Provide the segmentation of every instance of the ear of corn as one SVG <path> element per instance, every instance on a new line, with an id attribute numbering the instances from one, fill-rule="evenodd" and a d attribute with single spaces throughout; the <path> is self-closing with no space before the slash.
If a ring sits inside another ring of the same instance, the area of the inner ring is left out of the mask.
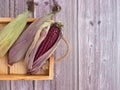
<path id="1" fill-rule="evenodd" d="M 27 67 L 29 75 L 30 74 L 36 72 L 37 72 L 44 63 L 56 49 L 58 44 L 59 44 L 62 36 L 62 32 L 60 27 L 62 26 L 58 26 L 57 27 L 58 23 L 55 23 L 51 25 L 49 30 L 47 34 L 41 42 L 41 39 L 39 39 L 32 51 L 28 56 L 29 56 L 28 61 Z"/>
<path id="2" fill-rule="evenodd" d="M 37 50 L 36 46 L 37 48 L 40 42 L 41 43 L 45 38 L 50 28 L 52 22 L 50 21 L 51 22 L 46 22 L 42 24 L 40 28 L 37 32 L 34 38 L 34 40 L 31 45 L 26 54 L 25 60 L 27 67 L 32 67 L 32 64 L 34 59 L 30 59 L 30 58 L 34 58 L 35 53 L 34 50 L 34 49 Z"/>
<path id="3" fill-rule="evenodd" d="M 60 35 L 58 39 L 52 47 L 46 52 L 42 55 L 36 60 L 35 61 L 33 60 L 35 62 L 30 62 L 32 58 L 29 59 L 28 67 L 27 68 L 27 73 L 30 74 L 38 72 L 39 70 L 42 66 L 49 58 L 54 52 L 59 44 L 62 36 Z M 30 57 L 31 57 L 31 56 L 30 55 Z"/>
<path id="4" fill-rule="evenodd" d="M 12 21 L 7 25 L 0 31 L 0 57 L 3 57 L 7 52 L 16 40 L 19 36 L 23 30 L 27 22 L 27 19 L 29 15 L 29 11 L 27 11 L 21 14 L 15 19 Z"/>
<path id="5" fill-rule="evenodd" d="M 44 27 L 45 26 L 41 26 L 43 23 L 48 21 L 51 20 L 51 19 L 54 14 L 53 13 L 49 13 L 51 14 L 48 14 L 44 16 L 41 18 L 39 18 L 32 23 L 21 35 L 15 43 L 11 48 L 9 52 L 8 59 L 8 63 L 11 65 L 25 58 L 26 53 L 28 49 L 33 41 L 36 33 L 37 31 Z"/>

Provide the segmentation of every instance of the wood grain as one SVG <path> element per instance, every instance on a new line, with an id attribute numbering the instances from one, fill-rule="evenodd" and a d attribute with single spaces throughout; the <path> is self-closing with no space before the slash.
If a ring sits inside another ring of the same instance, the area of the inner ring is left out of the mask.
<path id="1" fill-rule="evenodd" d="M 120 88 L 120 0 L 116 0 L 117 2 L 117 11 L 116 15 L 117 21 L 117 27 L 116 25 L 117 29 L 116 33 L 117 39 L 116 44 L 117 44 L 115 48 L 117 47 L 117 55 L 116 53 L 117 57 L 117 64 L 115 66 L 117 69 L 116 74 L 117 72 L 117 81 L 116 79 L 117 83 L 117 90 L 119 90 Z"/>
<path id="2" fill-rule="evenodd" d="M 79 53 L 79 90 L 98 90 L 98 86 L 99 80 L 98 82 L 99 72 L 99 61 L 100 57 L 99 56 L 99 52 L 98 50 L 100 50 L 99 47 L 99 42 L 95 42 L 97 41 L 95 40 L 98 39 L 99 41 L 99 36 L 98 32 L 99 28 L 97 22 L 98 24 L 99 15 L 97 15 L 97 13 L 99 14 L 99 4 L 98 0 L 94 1 L 96 0 L 79 0 L 78 3 L 78 16 L 79 14 L 78 21 L 78 31 Z M 98 46 L 96 46 L 96 44 L 97 43 Z M 96 38 L 96 35 L 98 37 Z M 97 53 L 96 51 L 97 50 Z"/>
<path id="3" fill-rule="evenodd" d="M 27 71 L 26 68 L 25 62 L 23 60 L 17 63 L 12 66 L 10 66 L 10 74 L 26 74 Z"/>
<path id="4" fill-rule="evenodd" d="M 0 17 L 9 17 L 9 11 L 10 13 L 9 6 L 9 0 L 0 0 Z"/>
<path id="5" fill-rule="evenodd" d="M 52 81 L 35 81 L 35 90 L 51 90 L 51 89 L 50 86 L 51 88 L 50 83 Z"/>
<path id="6" fill-rule="evenodd" d="M 5 81 L 1 80 L 0 83 L 0 90 L 11 90 L 10 87 L 10 81 Z"/>
<path id="7" fill-rule="evenodd" d="M 31 81 L 27 81 L 23 80 L 21 81 L 11 81 L 11 90 L 33 90 L 33 82 Z"/>
<path id="8" fill-rule="evenodd" d="M 102 24 L 101 22 L 100 29 L 101 32 L 100 33 L 101 41 L 100 39 L 101 45 L 100 43 L 101 48 L 100 59 L 100 74 L 101 78 L 98 80 L 100 80 L 100 84 L 99 88 L 108 90 L 117 90 L 117 66 L 116 68 L 117 62 L 117 46 L 116 48 L 117 42 L 116 44 L 117 40 L 117 26 L 116 28 L 117 24 L 117 18 L 116 18 L 117 13 L 116 9 L 117 10 L 116 6 L 117 4 L 116 0 L 111 1 L 107 0 L 106 1 L 105 3 L 103 0 L 101 0 L 100 5 L 100 17 Z"/>
<path id="9" fill-rule="evenodd" d="M 79 15 L 78 19 L 79 31 L 79 61 L 79 74 L 80 72 L 79 81 L 79 90 L 119 90 L 117 84 L 117 66 L 115 65 L 119 65 L 117 63 L 117 27 L 116 29 L 117 19 L 116 20 L 117 11 L 116 7 L 117 3 L 116 0 L 88 0 L 90 1 L 84 0 L 79 0 L 79 9 L 78 13 Z"/>
<path id="10" fill-rule="evenodd" d="M 16 18 L 0 18 L 0 23 L 7 23 L 15 19 Z M 29 18 L 28 17 L 27 22 L 32 22 L 36 20 L 35 18 Z M 0 30 L 1 30 L 1 29 L 0 28 Z"/>
<path id="11" fill-rule="evenodd" d="M 22 74 L 13 74 L 7 75 L 3 74 L 1 75 L 0 76 L 0 80 L 13 80 L 17 81 L 22 80 L 27 80 L 25 81 L 30 80 L 28 81 L 32 80 L 30 81 L 35 80 L 52 80 L 54 78 L 48 77 L 50 76 L 43 74 L 45 75 L 28 75 L 24 74 L 26 75 Z M 13 85 L 13 87 L 14 87 L 14 86 Z M 27 86 L 26 85 L 26 87 L 27 87 Z"/>
<path id="12" fill-rule="evenodd" d="M 50 0 L 34 0 L 34 2 L 35 2 L 39 5 L 35 6 L 34 17 L 41 17 L 50 11 Z"/>
<path id="13" fill-rule="evenodd" d="M 0 70 L 0 74 L 8 74 L 8 72 L 9 68 L 8 70 L 7 58 L 5 55 L 4 57 L 0 58 L 0 65 L 1 63 Z"/>

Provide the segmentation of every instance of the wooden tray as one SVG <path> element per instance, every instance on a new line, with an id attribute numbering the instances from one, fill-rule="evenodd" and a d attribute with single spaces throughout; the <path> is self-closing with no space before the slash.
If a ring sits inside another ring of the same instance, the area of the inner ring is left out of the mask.
<path id="1" fill-rule="evenodd" d="M 0 80 L 51 80 L 53 79 L 53 75 L 54 59 L 54 55 L 52 55 L 48 61 L 47 61 L 45 65 L 42 66 L 45 67 L 43 66 L 48 67 L 44 69 L 44 68 L 40 70 L 37 74 L 31 75 L 26 75 L 26 67 L 23 60 L 22 60 L 19 62 L 10 67 L 8 67 L 7 60 L 7 56 L 6 56 L 2 58 L 0 58 Z M 0 30 L 12 20 L 14 19 L 12 18 L 0 18 Z M 28 22 L 26 27 L 32 22 L 36 19 L 32 18 L 28 18 Z"/>

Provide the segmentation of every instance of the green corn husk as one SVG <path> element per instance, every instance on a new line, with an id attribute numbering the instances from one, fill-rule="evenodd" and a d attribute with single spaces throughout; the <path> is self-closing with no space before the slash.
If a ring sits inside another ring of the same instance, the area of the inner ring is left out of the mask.
<path id="1" fill-rule="evenodd" d="M 5 55 L 12 45 L 16 40 L 24 29 L 25 26 L 27 22 L 27 19 L 29 15 L 29 11 L 27 9 L 27 11 L 21 14 L 15 19 L 13 20 L 1 30 L 0 31 L 0 57 L 3 57 Z"/>

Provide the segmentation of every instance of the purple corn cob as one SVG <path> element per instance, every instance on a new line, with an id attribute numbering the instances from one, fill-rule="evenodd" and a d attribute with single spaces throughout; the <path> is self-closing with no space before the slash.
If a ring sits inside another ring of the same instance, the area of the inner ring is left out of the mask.
<path id="1" fill-rule="evenodd" d="M 28 70 L 29 75 L 30 74 L 34 72 L 37 72 L 44 63 L 50 56 L 55 50 L 61 39 L 62 35 L 61 29 L 59 25 L 59 24 L 56 23 L 52 25 L 51 26 L 46 37 L 45 38 L 42 42 L 40 40 L 40 44 L 38 40 L 38 42 L 32 51 L 29 58 L 28 63 L 28 68 L 27 66 Z"/>

